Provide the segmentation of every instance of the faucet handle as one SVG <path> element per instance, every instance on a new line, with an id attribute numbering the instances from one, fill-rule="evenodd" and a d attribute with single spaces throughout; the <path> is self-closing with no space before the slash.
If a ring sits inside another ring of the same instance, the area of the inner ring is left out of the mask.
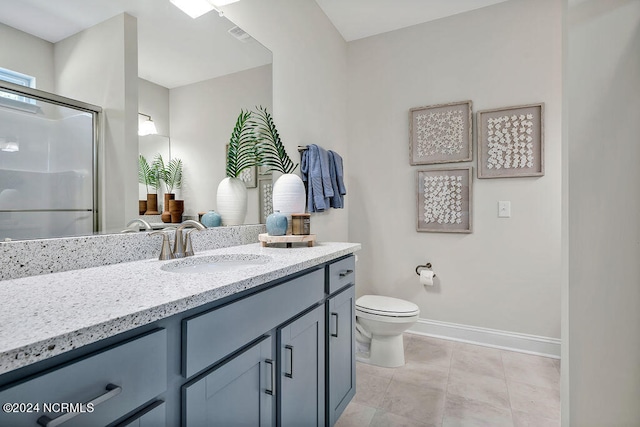
<path id="1" fill-rule="evenodd" d="M 192 239 L 190 236 L 191 233 L 195 231 L 199 231 L 196 229 L 190 229 L 186 234 L 184 243 L 185 253 L 184 257 L 192 256 L 194 255 L 194 251 L 192 245 Z"/>
<path id="2" fill-rule="evenodd" d="M 161 250 L 158 260 L 169 260 L 175 258 L 171 248 L 169 240 L 168 233 L 163 230 L 159 231 L 155 231 L 148 234 L 149 236 L 158 235 L 162 235 L 163 237 Z"/>

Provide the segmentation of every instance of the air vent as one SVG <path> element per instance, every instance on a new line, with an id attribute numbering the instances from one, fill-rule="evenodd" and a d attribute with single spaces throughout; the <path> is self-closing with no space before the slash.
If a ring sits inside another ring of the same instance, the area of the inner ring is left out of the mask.
<path id="1" fill-rule="evenodd" d="M 239 27 L 237 26 L 236 26 L 228 30 L 229 33 L 237 39 L 243 42 L 244 42 L 248 41 L 251 37 L 251 36 Z"/>

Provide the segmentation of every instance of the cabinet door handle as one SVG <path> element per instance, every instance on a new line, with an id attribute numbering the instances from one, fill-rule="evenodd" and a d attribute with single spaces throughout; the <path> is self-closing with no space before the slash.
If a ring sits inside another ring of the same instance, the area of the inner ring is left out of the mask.
<path id="1" fill-rule="evenodd" d="M 345 271 L 344 271 L 340 273 L 339 274 L 340 277 L 345 277 L 353 273 L 355 271 L 351 270 L 347 270 Z"/>
<path id="2" fill-rule="evenodd" d="M 339 317 L 338 313 L 332 312 L 331 315 L 334 316 L 335 316 L 335 333 L 331 333 L 331 336 L 334 337 L 338 337 L 338 321 Z"/>
<path id="3" fill-rule="evenodd" d="M 44 427 L 55 427 L 63 424 L 80 414 L 82 412 L 68 412 L 53 419 L 45 415 L 38 418 L 37 423 Z M 122 392 L 122 387 L 110 383 L 106 385 L 106 392 L 90 401 L 86 403 L 82 406 L 86 406 L 90 405 L 94 407 L 109 400 Z"/>
<path id="4" fill-rule="evenodd" d="M 275 393 L 274 369 L 275 369 L 273 362 L 274 361 L 270 359 L 266 359 L 264 364 L 269 364 L 270 366 L 271 389 L 265 389 L 265 393 L 269 395 L 274 395 Z"/>
<path id="5" fill-rule="evenodd" d="M 285 345 L 285 350 L 289 350 L 290 372 L 287 373 L 285 370 L 285 377 L 289 378 L 293 378 L 293 347 L 289 345 Z"/>

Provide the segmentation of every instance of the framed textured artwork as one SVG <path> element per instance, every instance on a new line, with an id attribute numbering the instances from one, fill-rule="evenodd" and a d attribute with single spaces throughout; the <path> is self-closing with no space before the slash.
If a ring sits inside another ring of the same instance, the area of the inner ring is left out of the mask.
<path id="1" fill-rule="evenodd" d="M 273 211 L 272 195 L 273 183 L 271 176 L 262 176 L 258 179 L 259 195 L 259 207 L 260 223 L 266 223 L 266 219 Z"/>
<path id="2" fill-rule="evenodd" d="M 427 106 L 410 109 L 409 116 L 410 127 L 409 131 L 410 165 L 416 165 L 472 161 L 472 101 L 459 102 Z"/>
<path id="3" fill-rule="evenodd" d="M 417 182 L 417 231 L 422 232 L 472 233 L 472 167 L 461 168 L 422 170 L 416 172 Z"/>
<path id="4" fill-rule="evenodd" d="M 240 174 L 239 178 L 245 183 L 246 188 L 253 188 L 257 187 L 257 166 L 253 166 L 243 170 Z"/>
<path id="5" fill-rule="evenodd" d="M 478 178 L 532 177 L 544 175 L 544 103 L 534 104 L 479 111 L 477 119 L 478 125 Z"/>

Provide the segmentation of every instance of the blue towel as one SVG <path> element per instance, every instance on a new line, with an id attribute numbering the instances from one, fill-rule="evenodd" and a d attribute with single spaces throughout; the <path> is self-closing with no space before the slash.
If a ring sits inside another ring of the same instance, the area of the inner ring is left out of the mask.
<path id="1" fill-rule="evenodd" d="M 342 157 L 334 151 L 328 150 L 330 167 L 329 167 L 334 196 L 330 200 L 330 206 L 334 208 L 344 208 L 344 195 L 346 195 L 346 189 L 343 178 L 343 164 Z"/>
<path id="2" fill-rule="evenodd" d="M 334 196 L 333 188 L 329 168 L 329 155 L 326 150 L 314 144 L 310 144 L 303 153 L 301 164 L 302 179 L 307 183 L 308 200 L 307 205 L 309 212 L 322 212 L 330 207 L 330 198 Z"/>

